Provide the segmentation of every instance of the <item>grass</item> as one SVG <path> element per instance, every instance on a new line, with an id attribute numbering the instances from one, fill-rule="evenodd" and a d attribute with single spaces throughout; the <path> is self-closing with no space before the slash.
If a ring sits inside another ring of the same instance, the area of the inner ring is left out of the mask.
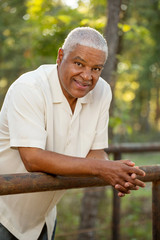
<path id="1" fill-rule="evenodd" d="M 149 153 L 141 153 L 127 154 L 123 154 L 122 157 L 124 159 L 129 159 L 136 163 L 136 165 L 153 165 L 160 164 L 160 152 L 155 153 L 151 153 L 147 152 Z"/>
<path id="2" fill-rule="evenodd" d="M 147 183 L 145 188 L 137 191 L 133 191 L 130 195 L 126 195 L 121 201 L 121 221 L 120 225 L 121 233 L 121 239 L 126 240 L 148 240 L 152 239 L 152 213 L 151 215 L 152 202 L 151 183 Z M 76 189 L 72 190 L 68 190 L 66 194 L 63 198 L 58 205 L 58 221 L 56 235 L 55 240 L 77 240 L 78 233 L 77 231 L 79 226 L 80 218 L 81 200 L 83 196 L 83 189 Z M 97 240 L 111 240 L 111 230 L 112 208 L 112 187 L 105 187 L 105 197 L 102 199 L 98 209 L 98 213 L 95 232 L 97 236 Z M 151 165 L 160 164 L 160 153 L 147 153 L 139 154 L 124 154 L 122 159 L 129 159 L 135 162 L 138 166 L 147 165 Z"/>

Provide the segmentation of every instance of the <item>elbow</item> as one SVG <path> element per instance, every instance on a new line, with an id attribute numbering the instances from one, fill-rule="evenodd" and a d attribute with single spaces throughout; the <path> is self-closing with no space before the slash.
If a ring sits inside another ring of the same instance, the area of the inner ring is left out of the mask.
<path id="1" fill-rule="evenodd" d="M 38 168 L 37 163 L 38 161 L 37 160 L 39 155 L 38 151 L 40 150 L 33 148 L 22 148 L 24 147 L 18 149 L 20 154 L 20 156 L 25 167 L 28 172 L 32 172 L 41 171 Z"/>
<path id="2" fill-rule="evenodd" d="M 24 158 L 21 157 L 23 163 L 25 167 L 28 172 L 34 172 L 38 171 L 36 165 L 34 164 L 34 160 L 30 159 L 32 158 L 22 157 Z"/>
<path id="3" fill-rule="evenodd" d="M 25 167 L 28 172 L 36 172 L 36 169 L 31 162 L 27 161 L 24 161 L 23 159 L 23 163 Z"/>

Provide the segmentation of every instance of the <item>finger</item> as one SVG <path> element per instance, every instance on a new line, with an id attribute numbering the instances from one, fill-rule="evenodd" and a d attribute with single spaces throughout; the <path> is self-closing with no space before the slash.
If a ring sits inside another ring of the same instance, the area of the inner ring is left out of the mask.
<path id="1" fill-rule="evenodd" d="M 115 187 L 115 189 L 122 193 L 127 194 L 131 193 L 129 192 L 131 191 L 127 188 L 126 188 L 123 186 L 119 184 L 116 184 Z"/>
<path id="2" fill-rule="evenodd" d="M 131 182 L 134 184 L 137 186 L 139 186 L 143 188 L 144 186 L 145 188 L 145 183 L 139 180 L 140 179 L 135 179 L 134 182 L 135 183 Z"/>
<path id="3" fill-rule="evenodd" d="M 126 195 L 124 193 L 118 192 L 118 196 L 120 197 L 124 197 Z"/>
<path id="4" fill-rule="evenodd" d="M 142 181 L 136 178 L 136 174 L 134 173 L 132 174 L 130 175 L 132 176 L 128 175 L 127 175 L 125 179 L 128 184 L 132 184 L 132 185 L 141 187 L 145 187 L 145 183 Z"/>
<path id="5" fill-rule="evenodd" d="M 133 166 L 138 169 L 139 169 L 139 166 Z"/>
<path id="6" fill-rule="evenodd" d="M 134 181 L 137 177 L 138 176 L 134 173 L 133 174 L 132 172 L 131 177 Z"/>
<path id="7" fill-rule="evenodd" d="M 138 186 L 143 188 L 144 186 L 145 188 L 145 183 L 141 181 L 138 179 L 134 179 L 130 178 L 130 180 L 128 177 L 126 182 L 130 182 L 128 183 L 135 185 L 133 186 Z"/>
<path id="8" fill-rule="evenodd" d="M 137 165 L 136 167 L 132 167 L 130 168 L 130 172 L 131 174 L 134 173 L 141 176 L 145 176 L 145 172 L 142 170 L 138 168 L 137 169 Z"/>
<path id="9" fill-rule="evenodd" d="M 135 163 L 129 160 L 121 160 L 123 163 L 133 168 L 129 169 L 131 170 L 131 173 L 136 173 L 136 174 L 141 176 L 145 176 L 145 172 L 142 170 L 137 166 L 135 166 Z"/>
<path id="10" fill-rule="evenodd" d="M 122 160 L 123 163 L 129 166 L 134 167 L 135 165 L 136 164 L 132 161 L 128 160 Z"/>
<path id="11" fill-rule="evenodd" d="M 139 188 L 140 187 L 136 186 L 133 184 L 129 182 L 127 182 L 124 184 L 125 188 L 128 188 L 130 190 L 138 190 Z"/>

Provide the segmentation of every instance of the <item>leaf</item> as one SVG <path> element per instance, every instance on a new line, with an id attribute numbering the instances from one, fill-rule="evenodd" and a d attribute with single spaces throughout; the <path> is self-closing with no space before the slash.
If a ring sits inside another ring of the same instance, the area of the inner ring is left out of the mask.
<path id="1" fill-rule="evenodd" d="M 58 18 L 60 20 L 64 23 L 69 24 L 71 21 L 71 17 L 67 15 L 59 15 Z"/>

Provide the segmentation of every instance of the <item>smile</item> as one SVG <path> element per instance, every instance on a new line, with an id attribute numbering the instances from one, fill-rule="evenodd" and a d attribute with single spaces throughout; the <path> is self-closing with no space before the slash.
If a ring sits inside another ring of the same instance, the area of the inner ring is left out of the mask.
<path id="1" fill-rule="evenodd" d="M 79 81 L 74 79 L 75 82 L 77 86 L 82 88 L 86 88 L 92 85 L 92 83 L 90 82 L 85 82 Z"/>

